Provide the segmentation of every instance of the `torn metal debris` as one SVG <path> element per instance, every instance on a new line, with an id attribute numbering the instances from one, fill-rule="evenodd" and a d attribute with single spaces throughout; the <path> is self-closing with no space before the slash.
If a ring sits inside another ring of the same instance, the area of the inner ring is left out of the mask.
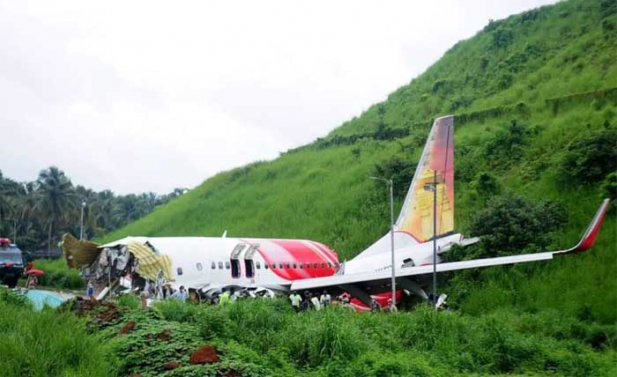
<path id="1" fill-rule="evenodd" d="M 60 245 L 69 268 L 79 268 L 81 277 L 87 282 L 89 294 L 99 300 L 103 298 L 112 292 L 128 291 L 138 293 L 145 298 L 163 298 L 165 285 L 173 281 L 173 277 L 170 258 L 166 255 L 161 255 L 149 242 L 141 242 L 138 238 L 126 244 L 113 244 L 99 245 L 94 242 L 79 240 L 69 234 L 65 234 Z"/>

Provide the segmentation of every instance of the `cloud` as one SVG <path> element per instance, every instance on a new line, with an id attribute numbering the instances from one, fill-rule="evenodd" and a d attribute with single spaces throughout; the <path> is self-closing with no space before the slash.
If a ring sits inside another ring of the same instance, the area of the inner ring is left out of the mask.
<path id="1" fill-rule="evenodd" d="M 256 160 L 273 158 L 280 152 L 306 143 L 325 134 L 417 76 L 457 41 L 471 36 L 491 20 L 554 1 L 548 0 L 523 0 L 515 2 L 479 1 L 472 2 L 445 1 L 423 2 L 332 1 L 195 2 L 0 2 L 0 133 L 4 142 L 0 152 L 0 167 L 5 175 L 21 180 L 34 180 L 39 170 L 54 164 L 65 170 L 74 182 L 99 190 L 108 188 L 121 193 L 151 191 L 162 193 L 180 186 L 193 187 L 217 172 Z"/>

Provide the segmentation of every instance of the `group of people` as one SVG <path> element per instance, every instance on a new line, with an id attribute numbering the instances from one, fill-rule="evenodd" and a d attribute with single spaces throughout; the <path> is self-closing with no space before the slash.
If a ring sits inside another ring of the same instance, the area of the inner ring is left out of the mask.
<path id="1" fill-rule="evenodd" d="M 297 292 L 295 291 L 290 294 L 289 297 L 292 306 L 296 312 L 306 311 L 312 309 L 317 310 L 321 310 L 326 307 L 333 304 L 333 301 L 330 294 L 324 290 L 320 296 L 314 295 L 311 292 L 307 291 L 304 294 L 304 298 Z"/>
<path id="2" fill-rule="evenodd" d="M 308 291 L 305 291 L 303 296 L 296 291 L 291 292 L 289 299 L 293 308 L 296 312 L 300 312 L 310 310 L 321 310 L 330 305 L 352 308 L 350 295 L 346 293 L 341 294 L 333 299 L 325 289 L 321 295 L 315 295 Z M 388 306 L 384 309 L 380 303 L 374 298 L 372 298 L 370 308 L 371 312 L 375 313 L 384 310 L 391 312 L 397 312 L 397 307 L 392 303 L 392 299 L 388 299 Z"/>

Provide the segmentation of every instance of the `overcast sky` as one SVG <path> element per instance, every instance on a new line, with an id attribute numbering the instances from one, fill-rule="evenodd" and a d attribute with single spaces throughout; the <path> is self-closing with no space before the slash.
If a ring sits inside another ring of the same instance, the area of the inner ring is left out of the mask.
<path id="1" fill-rule="evenodd" d="M 215 173 L 258 160 L 275 158 L 279 152 L 313 141 L 374 104 L 424 71 L 457 41 L 471 37 L 489 21 L 555 1 L 550 0 L 468 1 L 258 1 L 182 2 L 40 1 L 0 1 L 0 168 L 4 175 L 22 181 L 36 179 L 39 171 L 54 164 L 64 170 L 74 182 L 97 190 L 110 189 L 118 193 L 153 191 L 162 194 L 176 187 L 194 187 Z"/>

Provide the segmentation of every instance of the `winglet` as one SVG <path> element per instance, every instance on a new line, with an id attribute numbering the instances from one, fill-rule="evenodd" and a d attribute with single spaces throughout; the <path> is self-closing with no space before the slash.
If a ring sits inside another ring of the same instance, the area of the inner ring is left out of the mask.
<path id="1" fill-rule="evenodd" d="M 608 209 L 610 200 L 605 198 L 595 215 L 582 237 L 578 244 L 572 248 L 562 252 L 563 254 L 576 253 L 581 253 L 593 247 L 595 243 L 596 238 L 599 233 L 605 215 Z"/>

